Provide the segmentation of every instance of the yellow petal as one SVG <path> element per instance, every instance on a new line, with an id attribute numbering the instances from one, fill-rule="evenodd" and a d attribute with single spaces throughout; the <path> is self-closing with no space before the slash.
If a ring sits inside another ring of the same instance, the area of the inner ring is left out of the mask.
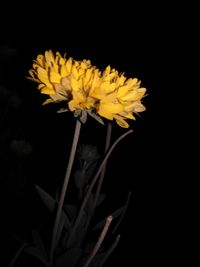
<path id="1" fill-rule="evenodd" d="M 146 108 L 144 107 L 145 106 L 140 103 L 136 103 L 134 107 L 134 112 L 142 112 L 146 110 Z"/>
<path id="2" fill-rule="evenodd" d="M 73 91 L 72 93 L 73 95 L 73 99 L 79 102 L 84 102 L 86 99 L 85 95 L 83 90 L 76 90 L 78 91 Z"/>
<path id="3" fill-rule="evenodd" d="M 45 86 L 41 91 L 42 94 L 48 94 L 46 95 L 55 94 L 55 90 L 54 92 L 53 88 L 50 88 Z"/>
<path id="4" fill-rule="evenodd" d="M 49 51 L 45 51 L 45 58 L 48 66 L 52 66 L 52 62 L 54 61 L 54 56 L 52 51 L 50 49 Z"/>
<path id="5" fill-rule="evenodd" d="M 104 108 L 104 110 L 106 110 L 110 112 L 111 113 L 119 113 L 123 111 L 124 109 L 123 105 L 119 104 L 115 104 L 111 103 L 107 102 L 109 103 L 100 103 L 100 106 Z"/>
<path id="6" fill-rule="evenodd" d="M 41 66 L 42 67 L 44 67 L 44 56 L 40 54 L 41 55 L 38 55 L 35 62 Z"/>
<path id="7" fill-rule="evenodd" d="M 53 100 L 52 99 L 48 99 L 44 101 L 42 105 L 45 105 L 53 102 Z"/>
<path id="8" fill-rule="evenodd" d="M 108 65 L 103 73 L 103 76 L 105 76 L 109 74 L 111 70 L 111 66 L 109 64 L 109 67 Z"/>
<path id="9" fill-rule="evenodd" d="M 79 76 L 77 68 L 74 64 L 72 67 L 72 74 L 74 78 L 78 80 Z"/>
<path id="10" fill-rule="evenodd" d="M 114 91 L 116 87 L 116 84 L 114 83 L 111 84 L 110 82 L 106 81 L 105 81 L 100 85 L 100 89 L 106 93 L 110 93 Z"/>
<path id="11" fill-rule="evenodd" d="M 97 113 L 101 116 L 106 118 L 110 120 L 113 120 L 113 114 L 108 110 L 106 110 L 108 109 L 103 106 L 105 105 L 100 105 L 98 110 Z"/>
<path id="12" fill-rule="evenodd" d="M 105 103 L 112 103 L 116 101 L 116 99 L 117 93 L 115 92 L 101 96 L 101 98 L 104 104 Z"/>
<path id="13" fill-rule="evenodd" d="M 37 70 L 38 72 L 38 77 L 41 82 L 47 85 L 48 84 L 50 83 L 48 73 L 47 75 L 47 71 L 40 67 L 39 66 Z"/>
<path id="14" fill-rule="evenodd" d="M 71 85 L 71 83 L 69 77 L 65 77 L 61 79 L 61 83 L 63 87 L 64 87 L 66 91 L 71 91 L 72 90 Z"/>
<path id="15" fill-rule="evenodd" d="M 72 89 L 75 90 L 79 89 L 81 86 L 81 81 L 79 80 L 78 82 L 76 79 L 72 78 L 71 83 Z"/>
<path id="16" fill-rule="evenodd" d="M 69 73 L 66 66 L 64 65 L 62 65 L 61 68 L 60 72 L 62 77 L 65 77 L 69 75 Z"/>
<path id="17" fill-rule="evenodd" d="M 96 86 L 98 86 L 100 82 L 100 77 L 99 79 L 100 73 L 97 69 L 94 71 L 94 75 L 90 90 L 90 94 L 92 94 Z"/>
<path id="18" fill-rule="evenodd" d="M 63 65 L 61 66 L 65 65 L 65 59 L 64 58 L 60 56 L 59 59 L 59 65 Z"/>
<path id="19" fill-rule="evenodd" d="M 126 95 L 129 89 L 129 86 L 127 85 L 123 85 L 125 86 L 120 86 L 122 87 L 118 88 L 118 98 L 120 98 Z"/>
<path id="20" fill-rule="evenodd" d="M 118 87 L 123 85 L 126 79 L 127 78 L 123 75 L 122 75 L 117 79 L 116 84 L 117 88 Z"/>
<path id="21" fill-rule="evenodd" d="M 46 86 L 43 84 L 39 84 L 38 87 L 39 91 L 40 90 Z"/>
<path id="22" fill-rule="evenodd" d="M 125 107 L 125 111 L 130 112 L 142 112 L 146 110 L 146 108 L 139 102 L 135 102 L 133 103 L 129 104 L 131 105 L 126 105 Z"/>
<path id="23" fill-rule="evenodd" d="M 114 118 L 119 126 L 123 128 L 129 128 L 129 125 L 122 117 L 118 116 L 115 115 Z"/>
<path id="24" fill-rule="evenodd" d="M 88 83 L 90 79 L 92 74 L 92 70 L 91 69 L 87 69 L 86 74 L 83 80 L 84 87 L 87 86 Z"/>
<path id="25" fill-rule="evenodd" d="M 72 63 L 72 58 L 69 58 L 66 63 L 66 67 L 69 73 L 71 73 Z"/>
<path id="26" fill-rule="evenodd" d="M 138 88 L 138 90 L 137 90 L 140 94 L 144 95 L 146 92 L 146 88 Z"/>
<path id="27" fill-rule="evenodd" d="M 125 83 L 131 87 L 136 86 L 134 85 L 138 85 L 138 79 L 136 78 L 132 78 L 134 79 L 130 78 L 126 81 L 127 82 Z"/>
<path id="28" fill-rule="evenodd" d="M 61 79 L 61 78 L 60 74 L 59 74 L 55 72 L 50 72 L 50 81 L 53 83 L 59 83 Z"/>

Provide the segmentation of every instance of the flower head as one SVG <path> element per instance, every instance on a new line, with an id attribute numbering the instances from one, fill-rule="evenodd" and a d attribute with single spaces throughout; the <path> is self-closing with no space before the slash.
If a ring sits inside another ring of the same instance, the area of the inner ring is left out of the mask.
<path id="1" fill-rule="evenodd" d="M 100 100 L 97 111 L 99 115 L 108 119 L 111 120 L 115 119 L 116 121 L 121 127 L 128 128 L 128 123 L 124 120 L 131 119 L 135 120 L 133 113 L 137 114 L 136 113 L 144 111 L 145 109 L 141 102 L 142 97 L 145 95 L 146 89 L 144 88 L 140 88 L 140 82 L 137 78 L 131 79 L 133 78 L 127 79 L 123 74 L 119 75 L 115 69 L 111 69 L 109 65 L 103 73 L 103 81 L 101 85 L 95 93 L 97 94 L 94 96 Z"/>
<path id="2" fill-rule="evenodd" d="M 125 120 L 130 119 L 136 119 L 132 114 L 144 111 L 145 107 L 141 104 L 141 100 L 147 90 L 144 88 L 140 88 L 140 83 L 136 78 L 132 79 L 127 79 L 124 74 L 120 74 L 109 66 L 102 72 L 94 66 L 92 66 L 90 60 L 77 61 L 71 58 L 62 57 L 58 52 L 54 55 L 52 51 L 45 51 L 45 55 L 38 55 L 33 64 L 33 69 L 29 70 L 30 79 L 38 83 L 38 88 L 42 94 L 48 95 L 49 97 L 43 104 L 54 102 L 64 101 L 68 102 L 64 111 L 73 111 L 75 116 L 79 116 L 82 122 L 85 122 L 88 114 L 96 119 L 100 122 L 103 123 L 101 116 L 109 120 L 115 120 L 121 127 L 128 128 L 129 126 Z"/>

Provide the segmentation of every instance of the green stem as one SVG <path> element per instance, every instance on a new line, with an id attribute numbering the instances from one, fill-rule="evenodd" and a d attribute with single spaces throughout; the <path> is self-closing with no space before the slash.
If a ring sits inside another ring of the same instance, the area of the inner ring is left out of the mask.
<path id="1" fill-rule="evenodd" d="M 109 216 L 107 219 L 103 229 L 95 246 L 91 254 L 85 264 L 84 267 L 88 267 L 95 256 L 99 250 L 102 244 L 102 243 L 104 240 L 109 228 L 113 218 L 111 217 L 113 216 Z"/>
<path id="2" fill-rule="evenodd" d="M 70 154 L 69 160 L 65 176 L 63 185 L 62 190 L 59 201 L 53 230 L 51 245 L 50 256 L 50 263 L 52 267 L 53 265 L 53 258 L 55 246 L 56 238 L 59 224 L 62 211 L 62 209 L 66 193 L 71 172 L 75 156 L 77 146 L 79 138 L 80 133 L 81 125 L 80 121 L 77 118 L 76 124 L 73 141 Z"/>
<path id="3" fill-rule="evenodd" d="M 129 130 L 129 131 L 122 135 L 116 140 L 107 153 L 104 159 L 99 167 L 99 168 L 96 174 L 93 179 L 91 184 L 83 201 L 77 217 L 75 222 L 68 240 L 68 245 L 69 247 L 70 243 L 74 236 L 76 230 L 80 222 L 85 206 L 87 203 L 94 186 L 104 166 L 106 162 L 110 156 L 112 152 L 119 142 L 128 135 L 133 132 L 133 130 Z"/>

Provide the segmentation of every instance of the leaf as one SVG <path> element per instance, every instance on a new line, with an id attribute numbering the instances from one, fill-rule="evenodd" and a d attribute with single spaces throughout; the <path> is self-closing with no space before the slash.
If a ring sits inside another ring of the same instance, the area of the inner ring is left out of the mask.
<path id="1" fill-rule="evenodd" d="M 81 111 L 82 110 L 75 110 L 74 112 L 74 116 L 76 119 L 79 115 L 80 117 Z"/>
<path id="2" fill-rule="evenodd" d="M 81 113 L 80 117 L 79 117 L 81 122 L 84 123 L 86 123 L 87 119 L 87 111 L 86 110 L 82 110 Z"/>
<path id="3" fill-rule="evenodd" d="M 66 204 L 65 206 L 64 204 L 64 209 L 68 216 L 70 217 L 71 221 L 73 221 L 77 213 L 77 208 L 74 206 L 70 204 Z"/>
<path id="4" fill-rule="evenodd" d="M 58 204 L 53 197 L 46 192 L 37 185 L 35 185 L 36 189 L 37 190 L 39 194 L 41 199 L 47 207 L 51 213 L 52 212 L 53 212 L 55 208 L 56 204 Z M 71 229 L 71 223 L 69 219 L 63 211 L 62 210 L 62 215 L 64 218 L 64 220 L 65 224 L 64 224 L 67 230 L 70 231 Z"/>
<path id="5" fill-rule="evenodd" d="M 73 248 L 69 250 L 58 258 L 56 261 L 55 267 L 74 267 L 76 265 L 80 258 L 82 254 L 82 250 L 78 248 Z"/>
<path id="6" fill-rule="evenodd" d="M 113 218 L 113 220 L 120 216 L 120 215 L 123 211 L 125 207 L 124 205 L 122 208 L 120 208 L 113 213 L 111 214 Z M 95 231 L 93 230 L 97 230 L 101 228 L 105 225 L 106 219 L 106 218 L 102 220 L 91 230 Z"/>
<path id="7" fill-rule="evenodd" d="M 67 248 L 67 243 L 69 236 L 69 232 L 67 233 L 68 232 L 63 232 L 63 237 L 61 241 L 63 242 L 61 242 L 63 247 L 66 248 Z"/>
<path id="8" fill-rule="evenodd" d="M 99 267 L 104 258 L 106 253 L 100 253 L 96 255 L 90 264 L 90 267 Z"/>
<path id="9" fill-rule="evenodd" d="M 96 114 L 91 110 L 88 110 L 88 114 L 96 120 L 103 125 L 104 125 L 104 123 L 101 117 Z"/>
<path id="10" fill-rule="evenodd" d="M 41 252 L 41 251 L 34 247 L 28 247 L 23 250 L 28 254 L 33 256 L 39 260 L 45 265 L 48 266 L 48 262 Z"/>
<path id="11" fill-rule="evenodd" d="M 39 232 L 34 229 L 32 231 L 32 236 L 34 244 L 39 251 L 41 251 L 41 252 L 46 260 L 48 259 L 45 247 L 43 241 L 40 236 Z"/>
<path id="12" fill-rule="evenodd" d="M 62 113 L 70 111 L 66 108 L 62 108 L 58 110 L 57 113 Z"/>
<path id="13" fill-rule="evenodd" d="M 68 247 L 78 247 L 80 244 L 82 240 L 84 235 L 85 235 L 85 228 L 87 217 L 87 216 L 85 211 L 83 211 L 78 227 L 77 227 L 74 235 L 70 242 L 68 242 Z"/>
<path id="14" fill-rule="evenodd" d="M 35 185 L 37 192 L 38 192 L 41 199 L 45 205 L 46 205 L 50 212 L 53 212 L 55 207 L 56 202 L 52 196 L 50 195 L 37 185 Z"/>
<path id="15" fill-rule="evenodd" d="M 63 214 L 62 214 L 59 224 L 56 237 L 55 246 L 56 248 L 59 243 L 63 229 L 65 224 L 65 220 Z"/>
<path id="16" fill-rule="evenodd" d="M 86 210 L 87 215 L 90 215 L 93 210 L 94 199 L 94 195 L 91 193 L 89 198 L 85 207 L 85 212 Z"/>

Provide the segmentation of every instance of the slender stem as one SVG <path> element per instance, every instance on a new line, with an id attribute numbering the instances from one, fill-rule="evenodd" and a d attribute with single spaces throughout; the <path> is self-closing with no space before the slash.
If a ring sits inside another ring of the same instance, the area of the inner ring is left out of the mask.
<path id="1" fill-rule="evenodd" d="M 120 240 L 120 235 L 118 235 L 115 240 L 114 242 L 106 254 L 99 266 L 100 267 L 104 266 L 103 265 L 106 261 L 117 246 Z"/>
<path id="2" fill-rule="evenodd" d="M 91 254 L 85 264 L 84 267 L 88 267 L 95 256 L 99 250 L 101 246 L 101 245 L 104 240 L 109 228 L 113 218 L 112 216 L 109 216 L 107 219 L 103 229 L 95 246 Z"/>
<path id="3" fill-rule="evenodd" d="M 129 131 L 122 135 L 116 140 L 107 153 L 100 166 L 96 174 L 93 179 L 91 184 L 83 201 L 77 217 L 75 222 L 68 240 L 68 247 L 70 244 L 71 240 L 72 240 L 76 230 L 78 226 L 82 216 L 85 206 L 86 205 L 91 193 L 96 182 L 106 162 L 110 156 L 112 152 L 119 142 L 128 135 L 133 132 L 133 130 L 129 130 Z"/>
<path id="4" fill-rule="evenodd" d="M 81 123 L 77 119 L 75 129 L 73 141 L 70 154 L 69 160 L 65 176 L 63 185 L 62 190 L 59 201 L 54 225 L 52 237 L 50 255 L 50 260 L 51 266 L 53 263 L 53 257 L 55 246 L 56 238 L 58 229 L 64 201 L 67 188 L 71 172 L 73 164 L 77 146 L 79 138 L 81 126 Z"/>
<path id="5" fill-rule="evenodd" d="M 95 208 L 99 197 L 100 192 L 103 182 L 105 175 L 106 168 L 107 162 L 106 162 L 102 170 L 98 184 L 95 197 L 93 206 L 95 210 Z M 108 123 L 107 130 L 106 140 L 105 147 L 105 152 L 106 154 L 110 146 L 111 138 L 112 128 L 112 124 L 110 123 Z"/>

